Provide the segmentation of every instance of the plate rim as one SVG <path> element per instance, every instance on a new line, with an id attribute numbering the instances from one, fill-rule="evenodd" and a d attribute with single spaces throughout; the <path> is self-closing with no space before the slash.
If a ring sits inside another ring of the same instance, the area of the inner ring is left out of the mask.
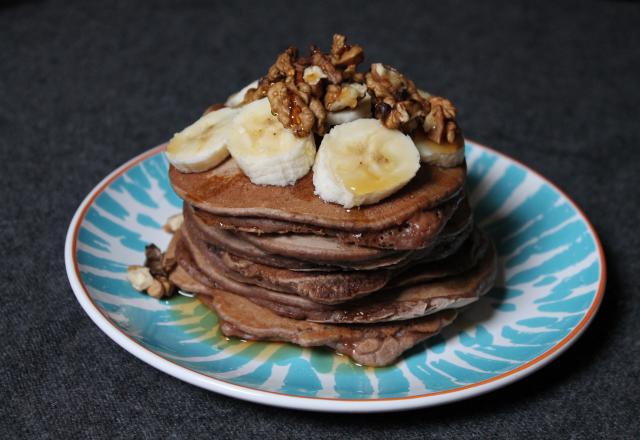
<path id="1" fill-rule="evenodd" d="M 514 369 L 485 380 L 476 382 L 453 389 L 405 397 L 366 399 L 351 399 L 327 397 L 300 396 L 274 391 L 261 390 L 247 386 L 235 384 L 191 369 L 153 352 L 138 342 L 121 329 L 95 304 L 81 278 L 78 263 L 75 257 L 79 226 L 88 208 L 99 194 L 114 180 L 135 165 L 163 151 L 167 147 L 165 142 L 132 158 L 112 171 L 95 186 L 82 201 L 73 216 L 66 233 L 64 254 L 66 273 L 77 300 L 90 319 L 108 336 L 121 347 L 142 361 L 163 372 L 190 384 L 231 397 L 262 404 L 286 408 L 328 412 L 383 412 L 404 410 L 434 406 L 457 401 L 483 394 L 508 385 L 538 370 L 551 362 L 563 353 L 581 336 L 592 321 L 600 306 L 606 286 L 607 268 L 604 251 L 599 236 L 585 213 L 571 197 L 554 183 L 522 162 L 488 146 L 466 139 L 474 146 L 517 164 L 541 179 L 561 194 L 571 205 L 585 223 L 596 244 L 601 268 L 597 292 L 589 309 L 574 329 L 555 345 L 539 355 Z"/>

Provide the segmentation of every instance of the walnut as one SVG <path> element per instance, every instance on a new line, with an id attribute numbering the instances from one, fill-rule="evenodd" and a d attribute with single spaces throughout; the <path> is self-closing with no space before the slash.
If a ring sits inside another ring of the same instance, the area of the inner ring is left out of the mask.
<path id="1" fill-rule="evenodd" d="M 343 81 L 350 81 L 360 83 L 365 83 L 365 75 L 361 72 L 356 71 L 356 65 L 349 65 L 343 72 Z"/>
<path id="2" fill-rule="evenodd" d="M 413 82 L 405 78 L 398 70 L 380 63 L 373 63 L 370 71 L 365 75 L 367 85 L 373 92 L 377 98 L 387 98 L 393 101 L 414 100 L 424 107 L 428 108 L 428 104 L 425 99 L 421 96 Z"/>
<path id="3" fill-rule="evenodd" d="M 337 85 L 331 84 L 327 86 L 326 91 L 324 98 L 324 106 L 328 109 L 333 106 L 333 103 L 337 101 L 340 95 L 342 88 Z"/>
<path id="4" fill-rule="evenodd" d="M 127 272 L 127 277 L 129 281 L 133 288 L 139 291 L 144 291 L 148 289 L 152 284 L 154 280 L 148 268 L 144 266 L 133 265 L 128 267 Z"/>
<path id="5" fill-rule="evenodd" d="M 150 296 L 157 298 L 171 297 L 176 291 L 175 287 L 169 280 L 169 275 L 175 268 L 177 264 L 172 246 L 171 245 L 164 255 L 157 246 L 151 244 L 145 247 L 145 254 L 146 258 L 144 266 L 129 266 L 127 272 L 127 277 L 133 288 L 139 291 L 144 291 Z"/>
<path id="6" fill-rule="evenodd" d="M 278 82 L 271 85 L 267 93 L 272 112 L 285 127 L 292 129 L 295 135 L 299 137 L 305 137 L 309 135 L 316 123 L 315 116 L 308 104 L 309 100 L 305 99 L 305 95 L 299 92 L 294 85 Z"/>
<path id="7" fill-rule="evenodd" d="M 294 47 L 289 47 L 286 51 L 279 55 L 274 64 L 270 68 L 267 75 L 268 80 L 272 82 L 288 78 L 293 78 L 296 72 L 295 70 L 294 63 L 297 58 L 298 50 Z"/>
<path id="8" fill-rule="evenodd" d="M 316 120 L 314 128 L 315 133 L 322 136 L 326 133 L 326 119 L 327 113 L 324 106 L 321 101 L 317 98 L 312 98 L 309 104 L 309 108 L 313 113 Z"/>
<path id="9" fill-rule="evenodd" d="M 358 45 L 350 45 L 346 44 L 346 36 L 339 34 L 334 34 L 331 49 L 331 62 L 336 66 L 347 66 L 355 68 L 355 66 L 363 61 L 364 57 L 364 53 L 362 47 Z"/>
<path id="10" fill-rule="evenodd" d="M 162 276 L 166 275 L 165 271 L 163 267 L 162 262 L 163 256 L 161 250 L 154 244 L 150 244 L 145 247 L 145 266 L 148 267 L 152 276 Z"/>
<path id="11" fill-rule="evenodd" d="M 179 230 L 183 223 L 183 213 L 178 213 L 167 218 L 166 222 L 163 228 L 164 231 L 173 234 Z"/>
<path id="12" fill-rule="evenodd" d="M 442 107 L 444 114 L 447 119 L 455 119 L 457 114 L 457 110 L 450 100 L 440 97 L 434 96 L 430 96 L 429 101 L 431 105 L 439 105 Z"/>
<path id="13" fill-rule="evenodd" d="M 341 34 L 334 34 L 332 38 L 332 42 L 331 51 L 330 51 L 332 59 L 338 59 L 345 48 L 346 44 L 346 37 Z"/>
<path id="14" fill-rule="evenodd" d="M 401 128 L 402 124 L 407 123 L 410 119 L 409 113 L 407 111 L 407 106 L 403 103 L 397 103 L 392 107 L 387 116 L 387 117 L 382 120 L 387 127 L 396 129 Z"/>
<path id="15" fill-rule="evenodd" d="M 339 85 L 330 84 L 327 89 L 324 99 L 325 108 L 329 111 L 336 112 L 348 108 L 352 109 L 356 107 L 361 99 L 366 95 L 367 88 L 364 84 L 351 83 Z"/>
<path id="16" fill-rule="evenodd" d="M 317 66 L 309 65 L 309 59 L 300 59 L 296 64 L 297 69 L 295 83 L 296 86 L 300 91 L 316 98 L 322 99 L 323 95 L 324 95 L 325 85 L 326 74 Z"/>
<path id="17" fill-rule="evenodd" d="M 422 97 L 412 81 L 408 80 L 400 72 L 393 68 L 379 63 L 373 63 L 370 71 L 365 76 L 367 86 L 374 99 L 374 115 L 383 122 L 386 127 L 393 129 L 399 129 L 405 132 L 411 132 L 423 123 L 425 117 L 431 109 L 429 102 Z"/>
<path id="18" fill-rule="evenodd" d="M 444 98 L 435 96 L 429 96 L 428 101 L 430 103 L 431 109 L 424 119 L 423 128 L 428 138 L 437 143 L 442 143 L 446 142 L 453 143 L 457 135 L 458 129 L 455 119 L 457 111 L 454 105 L 448 100 Z"/>
<path id="19" fill-rule="evenodd" d="M 267 96 L 269 88 L 276 82 L 282 81 L 293 82 L 296 76 L 296 61 L 299 53 L 295 47 L 289 47 L 286 51 L 282 53 L 277 57 L 276 61 L 269 69 L 267 75 L 260 79 L 257 86 L 246 91 L 242 104 L 246 104 L 263 98 Z"/>
<path id="20" fill-rule="evenodd" d="M 245 95 L 243 100 L 242 105 L 261 99 L 267 96 L 268 89 L 271 85 L 271 83 L 266 76 L 259 80 L 257 87 L 248 89 Z"/>
<path id="21" fill-rule="evenodd" d="M 319 67 L 326 74 L 327 78 L 330 82 L 334 84 L 338 84 L 342 82 L 342 72 L 335 67 L 332 63 L 330 57 L 320 51 L 320 49 L 315 46 L 310 47 L 311 55 L 311 60 L 312 64 Z"/>
<path id="22" fill-rule="evenodd" d="M 166 278 L 155 278 L 152 284 L 146 291 L 149 296 L 159 299 L 167 297 L 171 297 L 175 293 L 176 289 L 175 285 Z"/>
<path id="23" fill-rule="evenodd" d="M 303 79 L 305 83 L 311 86 L 318 84 L 323 78 L 327 78 L 327 76 L 319 66 L 313 65 L 312 66 L 306 67 L 303 75 Z"/>

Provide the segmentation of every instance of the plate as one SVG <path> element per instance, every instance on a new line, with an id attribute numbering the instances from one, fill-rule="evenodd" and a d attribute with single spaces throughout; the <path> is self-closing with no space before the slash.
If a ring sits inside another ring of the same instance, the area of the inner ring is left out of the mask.
<path id="1" fill-rule="evenodd" d="M 91 319 L 119 345 L 148 364 L 191 384 L 233 397 L 280 407 L 333 412 L 379 412 L 431 406 L 471 397 L 506 385 L 531 373 L 553 360 L 576 340 L 591 321 L 601 301 L 605 284 L 605 262 L 599 239 L 584 214 L 560 189 L 526 166 L 494 150 L 468 141 L 466 147 L 468 166 L 468 190 L 478 223 L 492 236 L 498 248 L 500 271 L 496 288 L 470 307 L 439 335 L 408 351 L 396 365 L 383 368 L 363 367 L 326 349 L 303 349 L 289 344 L 230 340 L 220 333 L 216 316 L 196 300 L 182 295 L 162 302 L 134 291 L 126 279 L 126 266 L 144 261 L 144 246 L 151 241 L 164 248 L 171 237 L 161 229 L 167 217 L 181 210 L 181 202 L 170 186 L 167 174 L 168 164 L 161 145 L 120 166 L 95 187 L 78 208 L 69 227 L 65 247 L 66 270 L 77 299 Z"/>

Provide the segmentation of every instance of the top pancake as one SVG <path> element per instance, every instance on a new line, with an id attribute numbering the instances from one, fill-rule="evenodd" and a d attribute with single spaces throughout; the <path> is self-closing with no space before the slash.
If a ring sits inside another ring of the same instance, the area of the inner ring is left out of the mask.
<path id="1" fill-rule="evenodd" d="M 169 173 L 170 180 L 176 193 L 187 202 L 205 211 L 224 216 L 262 217 L 350 231 L 365 231 L 385 229 L 402 223 L 419 210 L 429 209 L 439 205 L 460 192 L 465 181 L 466 165 L 445 169 L 423 164 L 414 178 L 398 192 L 378 203 L 351 209 L 345 209 L 339 205 L 325 202 L 313 193 L 312 171 L 292 185 L 286 187 L 264 186 L 254 184 L 241 172 L 234 159 L 230 158 L 216 168 L 202 173 L 183 173 L 171 167 Z"/>

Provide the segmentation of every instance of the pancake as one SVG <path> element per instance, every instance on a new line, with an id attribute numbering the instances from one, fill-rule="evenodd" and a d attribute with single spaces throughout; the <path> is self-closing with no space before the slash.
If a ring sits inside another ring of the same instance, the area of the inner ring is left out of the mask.
<path id="1" fill-rule="evenodd" d="M 374 366 L 385 366 L 393 363 L 407 350 L 437 333 L 455 319 L 457 313 L 451 309 L 423 318 L 391 324 L 360 326 L 362 325 L 329 325 L 291 319 L 280 316 L 244 298 L 222 290 L 204 286 L 179 267 L 171 276 L 172 281 L 185 290 L 198 293 L 198 299 L 204 304 L 213 309 L 220 319 L 220 329 L 227 337 L 236 337 L 248 340 L 258 340 L 290 342 L 303 347 L 327 346 L 363 365 Z"/>
<path id="2" fill-rule="evenodd" d="M 386 251 L 342 244 L 334 238 L 299 234 L 278 234 L 260 235 L 234 232 L 220 228 L 203 220 L 187 203 L 184 207 L 185 226 L 198 229 L 202 234 L 204 240 L 220 249 L 226 249 L 235 255 L 271 266 L 301 271 L 312 270 L 330 270 L 341 269 L 369 270 L 402 266 L 414 260 L 427 258 L 431 260 L 445 257 L 442 253 L 450 254 L 456 251 L 456 246 L 462 243 L 473 227 L 472 217 L 467 202 L 463 201 L 462 205 L 451 218 L 446 226 L 429 246 L 418 251 Z"/>
<path id="3" fill-rule="evenodd" d="M 182 227 L 182 236 L 189 253 L 193 258 L 197 267 L 211 278 L 223 277 L 228 278 L 227 282 L 234 281 L 243 285 L 253 285 L 273 290 L 274 292 L 298 295 L 320 303 L 329 304 L 350 300 L 376 291 L 384 287 L 390 279 L 392 275 L 391 271 L 381 270 L 370 272 L 355 271 L 315 272 L 299 272 L 273 267 L 243 259 L 220 249 L 215 248 L 200 240 L 197 232 L 187 227 Z"/>
<path id="4" fill-rule="evenodd" d="M 388 285 L 389 287 L 396 286 L 407 286 L 453 275 L 469 270 L 474 267 L 486 252 L 491 243 L 489 239 L 476 227 L 471 235 L 455 253 L 434 261 L 421 261 L 415 265 L 407 267 L 403 270 L 399 271 L 399 275 L 394 277 Z"/>
<path id="5" fill-rule="evenodd" d="M 301 234 L 332 235 L 328 232 L 333 230 L 322 227 L 280 220 L 276 220 L 267 218 L 253 217 L 225 216 L 217 215 L 195 208 L 194 210 L 199 219 L 205 224 L 237 232 L 245 232 L 257 234 L 279 234 L 296 233 Z"/>
<path id="6" fill-rule="evenodd" d="M 289 293 L 311 298 L 318 302 L 325 304 L 331 304 L 360 297 L 379 290 L 386 286 L 394 273 L 389 270 L 365 271 L 303 272 L 277 268 L 246 260 L 223 251 L 216 251 L 220 261 L 228 270 L 229 276 L 237 281 L 259 286 L 282 292 Z"/>
<path id="7" fill-rule="evenodd" d="M 368 231 L 356 233 L 340 232 L 336 235 L 338 240 L 342 243 L 383 249 L 406 250 L 422 249 L 429 246 L 438 238 L 438 234 L 443 230 L 452 216 L 457 217 L 458 221 L 471 220 L 471 211 L 467 199 L 461 196 L 450 199 L 436 208 L 428 210 L 422 210 L 415 213 L 406 221 L 399 225 L 379 231 Z"/>
<path id="8" fill-rule="evenodd" d="M 468 202 L 464 196 L 458 196 L 450 199 L 436 208 L 416 212 L 402 224 L 378 231 L 368 231 L 356 233 L 291 222 L 263 218 L 218 216 L 198 209 L 194 210 L 195 215 L 202 224 L 255 236 L 290 234 L 329 236 L 336 237 L 340 243 L 384 249 L 405 250 L 424 248 L 437 238 L 437 234 L 441 231 L 452 216 L 469 218 L 471 214 Z"/>
<path id="9" fill-rule="evenodd" d="M 404 269 L 401 265 L 389 270 L 355 271 L 293 271 L 283 268 L 275 267 L 243 258 L 226 251 L 221 248 L 212 246 L 203 240 L 203 236 L 197 228 L 193 228 L 186 221 L 182 229 L 189 252 L 196 257 L 198 264 L 205 273 L 211 267 L 215 268 L 226 277 L 239 283 L 250 284 L 281 292 L 299 295 L 323 304 L 333 304 L 348 301 L 382 289 L 391 279 L 393 275 Z M 451 265 L 448 271 L 453 272 L 461 266 L 456 263 Z"/>
<path id="10" fill-rule="evenodd" d="M 446 214 L 441 211 L 422 211 L 413 217 L 419 217 L 425 220 L 406 224 L 377 233 L 349 234 L 353 241 L 361 241 L 367 244 L 359 243 L 347 244 L 340 236 L 334 237 L 305 234 L 255 234 L 244 232 L 234 233 L 239 237 L 270 254 L 284 255 L 301 260 L 329 263 L 337 261 L 355 261 L 370 260 L 390 255 L 390 253 L 379 250 L 386 245 L 394 246 L 401 250 L 415 250 L 424 249 L 435 244 L 450 218 L 454 216 L 448 231 L 444 234 L 449 234 L 471 223 L 471 212 L 466 201 L 454 214 L 451 208 Z M 367 247 L 371 242 L 375 242 L 375 248 Z"/>
<path id="11" fill-rule="evenodd" d="M 169 171 L 170 181 L 177 194 L 188 203 L 205 211 L 224 216 L 256 217 L 300 223 L 352 232 L 360 232 L 384 229 L 401 224 L 418 211 L 433 208 L 461 192 L 466 174 L 466 165 L 446 169 L 423 164 L 417 174 L 405 187 L 381 202 L 353 209 L 345 209 L 341 206 L 325 202 L 315 195 L 311 172 L 289 187 L 279 187 L 255 185 L 243 174 L 233 159 L 229 158 L 223 163 L 209 171 L 198 173 L 181 173 L 172 166 Z"/>
<path id="12" fill-rule="evenodd" d="M 318 248 L 318 253 L 312 257 L 312 261 L 305 261 L 294 257 L 302 254 L 295 248 L 288 248 L 284 250 L 285 255 L 281 255 L 270 253 L 256 246 L 239 235 L 230 231 L 204 224 L 199 217 L 194 215 L 191 207 L 185 204 L 183 212 L 185 228 L 195 228 L 202 234 L 202 239 L 218 248 L 227 250 L 236 255 L 272 266 L 302 271 L 315 270 L 339 270 L 343 268 L 363 270 L 370 270 L 397 265 L 407 260 L 411 254 L 407 251 L 401 252 L 385 251 L 372 249 L 353 249 L 341 245 L 338 249 L 343 249 L 344 253 L 337 252 L 336 248 Z M 359 256 L 368 255 L 370 259 L 355 259 Z M 310 250 L 307 248 L 307 256 Z"/>
<path id="13" fill-rule="evenodd" d="M 320 263 L 330 264 L 338 262 L 342 263 L 367 261 L 374 260 L 393 255 L 392 252 L 361 246 L 346 245 L 332 237 L 303 234 L 278 234 L 260 235 L 238 232 L 237 236 L 270 254 L 285 255 L 293 258 Z"/>
<path id="14" fill-rule="evenodd" d="M 244 259 L 219 249 L 214 250 L 220 261 L 228 271 L 227 275 L 234 280 L 282 292 L 295 294 L 311 298 L 323 304 L 334 304 L 357 298 L 389 286 L 406 286 L 452 275 L 471 269 L 485 252 L 488 240 L 476 231 L 455 254 L 438 261 L 428 262 L 416 262 L 417 267 L 405 268 L 401 267 L 383 270 L 365 272 L 361 271 L 325 272 L 298 272 L 274 267 Z M 326 292 L 333 292 L 335 295 L 328 296 Z M 399 273 L 403 274 L 396 278 Z"/>
<path id="15" fill-rule="evenodd" d="M 285 293 L 246 283 L 224 265 L 216 254 L 210 250 L 196 245 L 186 246 L 184 242 L 189 242 L 189 234 L 183 233 L 184 240 L 178 244 L 176 253 L 178 264 L 200 283 L 246 297 L 256 303 L 268 308 L 281 315 L 288 317 L 328 323 L 370 323 L 409 319 L 430 314 L 444 309 L 461 307 L 471 303 L 490 289 L 495 278 L 496 266 L 496 259 L 494 247 L 490 245 L 475 268 L 458 275 L 411 286 L 400 286 L 384 289 L 349 303 L 331 305 L 319 303 L 318 299 L 329 298 L 336 304 L 335 291 L 316 291 L 313 299 Z"/>

